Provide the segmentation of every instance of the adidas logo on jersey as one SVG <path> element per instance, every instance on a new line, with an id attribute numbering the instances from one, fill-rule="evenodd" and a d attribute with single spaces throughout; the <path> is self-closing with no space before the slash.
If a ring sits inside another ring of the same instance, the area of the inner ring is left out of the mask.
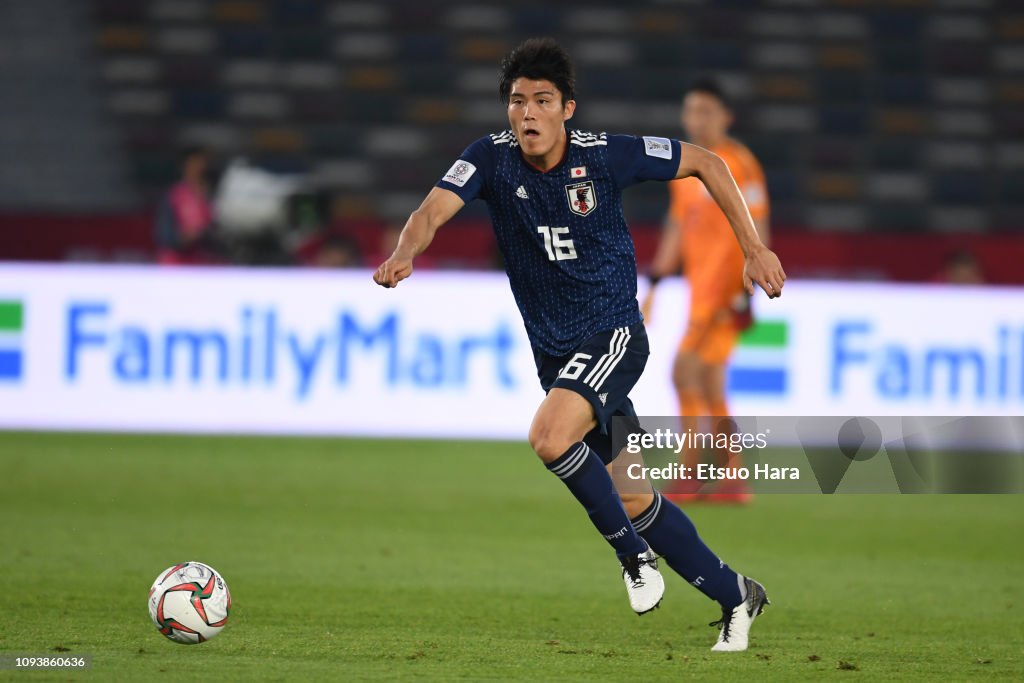
<path id="1" fill-rule="evenodd" d="M 516 196 L 522 199 L 528 199 L 529 197 L 526 190 L 524 186 L 520 185 L 515 192 Z"/>
<path id="2" fill-rule="evenodd" d="M 602 393 L 598 395 L 598 397 L 602 405 L 602 406 L 606 405 L 606 401 L 608 396 L 608 393 Z"/>

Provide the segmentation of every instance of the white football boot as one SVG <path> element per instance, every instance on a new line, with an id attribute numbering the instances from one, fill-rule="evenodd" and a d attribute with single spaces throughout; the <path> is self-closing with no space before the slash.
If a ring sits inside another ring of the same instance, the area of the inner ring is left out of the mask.
<path id="1" fill-rule="evenodd" d="M 645 552 L 622 559 L 622 574 L 632 609 L 639 615 L 649 612 L 658 607 L 664 595 L 664 580 L 658 569 L 657 558 L 654 552 L 649 548 Z"/>
<path id="2" fill-rule="evenodd" d="M 745 600 L 734 608 L 723 608 L 722 619 L 709 625 L 721 628 L 716 644 L 710 649 L 720 652 L 732 652 L 745 651 L 748 647 L 749 632 L 754 619 L 763 612 L 764 607 L 770 603 L 763 586 L 759 583 L 749 578 L 744 577 L 746 596 Z"/>

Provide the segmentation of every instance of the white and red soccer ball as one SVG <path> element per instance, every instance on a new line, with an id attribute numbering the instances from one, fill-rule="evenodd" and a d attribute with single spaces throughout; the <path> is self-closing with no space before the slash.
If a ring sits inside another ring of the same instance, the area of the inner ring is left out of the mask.
<path id="1" fill-rule="evenodd" d="M 218 634 L 227 622 L 231 604 L 231 596 L 226 583 L 219 573 L 211 567 L 200 562 L 190 561 L 173 566 L 162 572 L 150 588 L 148 601 L 150 616 L 160 633 L 177 643 L 194 644 L 205 642 Z"/>

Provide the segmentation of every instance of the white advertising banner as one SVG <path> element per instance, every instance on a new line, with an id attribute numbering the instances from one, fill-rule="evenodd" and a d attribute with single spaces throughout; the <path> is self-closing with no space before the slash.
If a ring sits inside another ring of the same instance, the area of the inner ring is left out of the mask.
<path id="1" fill-rule="evenodd" d="M 418 272 L 393 291 L 374 286 L 367 271 L 351 271 L 0 264 L 0 428 L 507 438 L 525 439 L 533 412 L 542 397 L 530 348 L 504 275 Z M 781 300 L 756 300 L 757 326 L 742 338 L 730 370 L 730 406 L 737 415 L 1024 415 L 1024 289 L 898 286 L 790 281 Z M 649 328 L 652 353 L 645 375 L 632 395 L 640 414 L 672 415 L 677 409 L 669 372 L 686 318 L 686 289 L 679 281 L 661 284 Z"/>

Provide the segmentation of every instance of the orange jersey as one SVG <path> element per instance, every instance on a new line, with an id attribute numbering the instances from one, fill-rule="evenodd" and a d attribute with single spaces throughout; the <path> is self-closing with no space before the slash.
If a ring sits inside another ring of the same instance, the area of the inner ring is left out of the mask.
<path id="1" fill-rule="evenodd" d="M 670 181 L 670 215 L 681 231 L 683 275 L 688 279 L 691 290 L 691 318 L 695 311 L 711 312 L 730 305 L 734 297 L 742 291 L 743 256 L 728 221 L 700 179 L 692 177 Z M 731 138 L 711 150 L 725 161 L 746 201 L 752 217 L 756 220 L 768 217 L 768 201 L 764 175 L 760 165 L 747 147 Z"/>

